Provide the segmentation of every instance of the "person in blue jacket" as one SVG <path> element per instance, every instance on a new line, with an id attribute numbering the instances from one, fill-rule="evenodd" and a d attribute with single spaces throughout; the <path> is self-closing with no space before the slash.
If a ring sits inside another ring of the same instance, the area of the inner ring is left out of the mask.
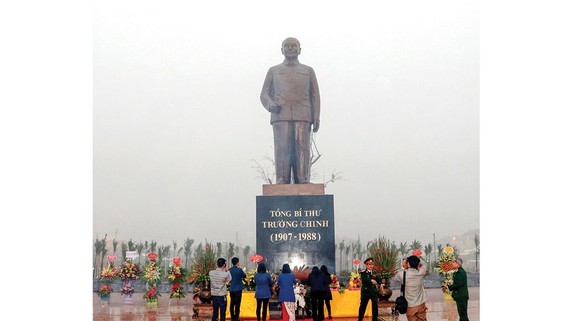
<path id="1" fill-rule="evenodd" d="M 230 292 L 230 311 L 231 321 L 239 321 L 240 308 L 242 296 L 242 291 L 244 290 L 244 286 L 242 280 L 247 277 L 245 273 L 240 266 L 239 262 L 239 258 L 235 257 L 231 259 L 232 266 L 229 270 L 232 277 L 229 290 Z"/>
<path id="2" fill-rule="evenodd" d="M 256 286 L 255 295 L 257 305 L 256 310 L 257 321 L 266 321 L 269 299 L 271 298 L 272 294 L 271 290 L 273 285 L 273 281 L 271 277 L 267 271 L 265 263 L 260 263 L 257 268 L 257 272 L 254 276 L 254 282 Z"/>
<path id="3" fill-rule="evenodd" d="M 278 276 L 277 283 L 279 289 L 278 302 L 282 302 L 283 321 L 295 321 L 295 307 L 296 303 L 294 291 L 294 286 L 296 283 L 295 277 L 290 268 L 289 264 L 284 264 L 282 269 L 282 273 Z"/>

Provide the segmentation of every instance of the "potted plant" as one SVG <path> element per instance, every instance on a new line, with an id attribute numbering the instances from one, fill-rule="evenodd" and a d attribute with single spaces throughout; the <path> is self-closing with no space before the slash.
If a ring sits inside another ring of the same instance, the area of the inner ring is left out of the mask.
<path id="1" fill-rule="evenodd" d="M 370 243 L 369 251 L 369 255 L 375 263 L 374 269 L 376 274 L 382 281 L 384 290 L 379 292 L 379 299 L 384 301 L 388 300 L 392 293 L 392 291 L 389 286 L 392 277 L 396 274 L 399 264 L 397 247 L 390 242 L 386 237 L 380 237 Z"/>
<path id="2" fill-rule="evenodd" d="M 209 281 L 209 271 L 214 270 L 216 266 L 216 261 L 217 259 L 212 244 L 207 243 L 203 247 L 201 242 L 194 252 L 194 263 L 187 281 L 194 284 L 194 300 L 200 300 L 200 302 L 209 304 L 212 301 Z"/>

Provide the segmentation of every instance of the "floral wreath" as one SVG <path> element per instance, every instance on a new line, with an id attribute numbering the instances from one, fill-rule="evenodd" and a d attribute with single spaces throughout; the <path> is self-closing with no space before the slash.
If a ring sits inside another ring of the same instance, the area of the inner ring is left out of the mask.
<path id="1" fill-rule="evenodd" d="M 453 274 L 457 271 L 457 267 L 454 263 L 455 257 L 453 248 L 448 246 L 444 248 L 439 258 L 438 259 L 438 263 L 436 269 L 437 273 L 445 277 L 442 283 L 442 286 L 448 286 L 453 284 Z M 452 293 L 446 288 L 442 287 L 442 291 L 447 294 Z"/>
<path id="2" fill-rule="evenodd" d="M 117 257 L 114 255 L 107 256 L 108 262 L 107 266 L 99 273 L 98 279 L 101 284 L 97 292 L 98 296 L 102 298 L 102 297 L 109 296 L 112 291 L 111 285 L 117 277 L 118 273 L 114 265 L 114 261 Z"/>
<path id="3" fill-rule="evenodd" d="M 122 295 L 130 295 L 134 293 L 134 289 L 132 286 L 132 281 L 137 280 L 142 272 L 138 264 L 132 263 L 132 259 L 127 259 L 122 265 L 118 273 L 119 278 L 123 280 L 123 284 L 121 289 Z"/>
<path id="4" fill-rule="evenodd" d="M 144 271 L 142 277 L 147 283 L 147 291 L 144 296 L 144 299 L 149 303 L 153 302 L 157 302 L 160 294 L 155 286 L 160 283 L 160 270 L 155 258 L 159 256 L 155 253 L 149 253 L 147 256 L 150 260 L 148 265 L 144 267 Z"/>
<path id="5" fill-rule="evenodd" d="M 167 275 L 168 280 L 172 285 L 170 298 L 175 298 L 179 299 L 185 297 L 185 293 L 182 286 L 184 281 L 187 277 L 188 273 L 186 269 L 180 267 L 181 258 L 177 257 L 172 260 L 174 264 L 172 264 L 168 272 L 168 277 Z"/>

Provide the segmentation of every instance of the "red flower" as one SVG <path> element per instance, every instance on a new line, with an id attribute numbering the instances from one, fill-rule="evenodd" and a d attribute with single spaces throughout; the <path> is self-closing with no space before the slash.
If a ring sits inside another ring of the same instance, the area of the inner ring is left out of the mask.
<path id="1" fill-rule="evenodd" d="M 152 252 L 150 253 L 146 256 L 150 259 L 152 259 L 152 260 L 157 258 L 158 256 L 156 253 Z"/>
<path id="2" fill-rule="evenodd" d="M 115 255 L 111 254 L 112 255 L 108 255 L 107 259 L 110 261 L 115 261 L 117 257 Z"/>
<path id="3" fill-rule="evenodd" d="M 176 266 L 179 266 L 182 260 L 180 257 L 174 257 L 176 258 L 172 258 L 174 259 L 172 260 Z"/>
<path id="4" fill-rule="evenodd" d="M 422 251 L 420 249 L 417 249 L 413 250 L 412 254 L 415 256 L 420 257 L 422 255 Z"/>
<path id="5" fill-rule="evenodd" d="M 262 256 L 258 254 L 255 254 L 251 256 L 250 259 L 251 262 L 258 263 L 262 261 L 263 260 L 263 256 Z"/>
<path id="6" fill-rule="evenodd" d="M 358 265 L 362 262 L 358 259 L 355 259 L 353 262 L 354 265 Z"/>

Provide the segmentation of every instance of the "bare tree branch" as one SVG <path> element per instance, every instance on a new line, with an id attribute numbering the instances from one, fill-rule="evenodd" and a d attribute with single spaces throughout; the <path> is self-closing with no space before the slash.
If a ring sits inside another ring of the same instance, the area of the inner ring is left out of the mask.
<path id="1" fill-rule="evenodd" d="M 336 173 L 336 169 L 332 171 L 331 178 L 324 183 L 325 188 L 326 187 L 328 183 L 333 183 L 336 181 L 341 180 L 345 180 L 343 176 L 340 175 L 344 172 L 340 172 Z"/>

